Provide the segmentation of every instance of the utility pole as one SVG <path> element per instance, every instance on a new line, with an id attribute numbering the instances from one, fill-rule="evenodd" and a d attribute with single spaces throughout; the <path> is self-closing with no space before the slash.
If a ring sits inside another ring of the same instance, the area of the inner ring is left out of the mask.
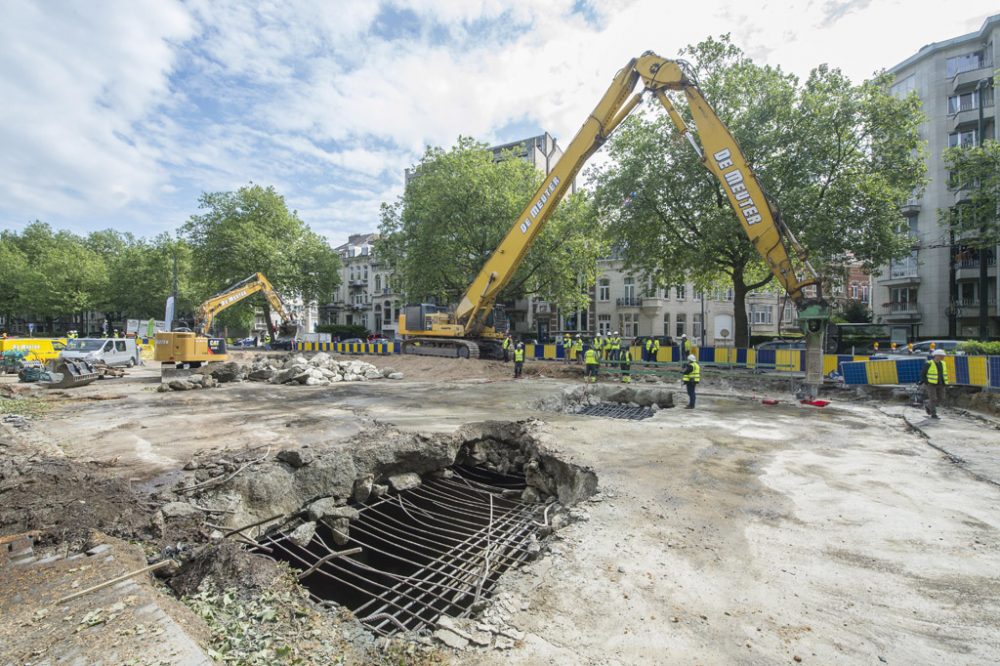
<path id="1" fill-rule="evenodd" d="M 985 243 L 986 229 L 986 220 L 982 219 L 980 223 L 981 236 L 978 250 L 979 260 L 979 339 L 984 341 L 989 340 L 988 293 L 989 295 L 988 265 L 986 253 L 988 248 Z M 977 83 L 978 131 L 978 144 L 981 149 L 983 145 L 985 126 L 983 108 L 983 94 L 990 80 L 984 78 Z"/>

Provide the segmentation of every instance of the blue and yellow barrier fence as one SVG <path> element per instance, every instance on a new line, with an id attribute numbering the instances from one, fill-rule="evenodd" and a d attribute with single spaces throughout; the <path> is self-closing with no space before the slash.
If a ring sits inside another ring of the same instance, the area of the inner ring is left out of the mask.
<path id="1" fill-rule="evenodd" d="M 898 360 L 879 359 L 871 360 L 869 356 L 825 354 L 824 358 L 823 375 L 830 376 L 833 372 L 842 375 L 848 385 L 905 384 L 918 382 L 925 359 L 921 357 Z M 803 372 L 805 367 L 805 350 L 760 350 L 725 347 L 701 347 L 693 350 L 702 364 L 719 367 L 771 370 L 781 372 Z M 955 384 L 995 388 L 1000 388 L 1000 356 L 945 356 L 951 382 Z M 296 344 L 297 351 L 322 351 L 346 354 L 364 354 L 387 355 L 400 353 L 400 343 L 331 343 L 301 342 Z M 536 360 L 566 360 L 566 349 L 560 344 L 525 344 L 525 358 Z M 654 362 L 661 364 L 679 363 L 683 361 L 679 347 L 660 347 Z M 631 346 L 633 368 L 642 363 L 642 348 Z M 570 359 L 577 356 L 570 351 Z"/>

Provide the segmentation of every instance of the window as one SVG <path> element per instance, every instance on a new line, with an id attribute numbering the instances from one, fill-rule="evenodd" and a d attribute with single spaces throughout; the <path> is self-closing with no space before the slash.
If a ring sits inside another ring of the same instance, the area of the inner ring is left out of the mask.
<path id="1" fill-rule="evenodd" d="M 974 52 L 950 58 L 946 62 L 946 77 L 951 78 L 960 73 L 977 69 L 984 66 L 983 51 Z"/>
<path id="2" fill-rule="evenodd" d="M 610 301 L 610 280 L 606 278 L 600 278 L 598 285 L 598 301 L 602 302 L 606 302 Z"/>
<path id="3" fill-rule="evenodd" d="M 867 304 L 870 302 L 870 287 L 867 285 L 862 285 L 861 290 L 861 294 L 860 299 L 862 303 Z"/>
<path id="4" fill-rule="evenodd" d="M 624 313 L 619 316 L 619 326 L 618 330 L 621 337 L 636 337 L 638 334 L 638 313 Z"/>
<path id="5" fill-rule="evenodd" d="M 115 343 L 115 350 L 118 352 L 126 352 L 126 344 L 124 340 L 116 340 Z"/>
<path id="6" fill-rule="evenodd" d="M 644 288 L 643 296 L 647 298 L 655 298 L 657 295 L 657 291 L 656 287 L 653 283 L 652 279 L 647 279 L 645 283 Z"/>
<path id="7" fill-rule="evenodd" d="M 963 148 L 973 147 L 978 143 L 977 138 L 977 129 L 968 130 L 949 134 L 949 147 L 955 147 L 960 146 Z"/>
<path id="8" fill-rule="evenodd" d="M 964 111 L 973 110 L 979 108 L 979 90 L 975 89 L 971 91 L 954 95 L 948 97 L 948 113 L 955 114 Z M 993 99 L 992 88 L 986 87 L 986 93 L 983 97 L 983 106 L 991 106 Z"/>
<path id="9" fill-rule="evenodd" d="M 680 336 L 686 333 L 686 314 L 682 313 L 678 313 L 676 317 L 676 322 L 675 335 L 679 337 Z"/>
<path id="10" fill-rule="evenodd" d="M 686 296 L 686 285 L 678 285 L 675 289 L 675 295 L 678 300 L 685 300 Z"/>
<path id="11" fill-rule="evenodd" d="M 856 300 L 859 298 L 859 286 L 857 282 L 852 282 L 850 290 L 850 298 Z"/>
<path id="12" fill-rule="evenodd" d="M 381 275 L 376 275 L 375 278 L 375 291 L 378 292 L 382 290 L 382 280 Z"/>
<path id="13" fill-rule="evenodd" d="M 701 291 L 694 291 L 693 293 L 693 297 L 695 301 L 699 301 L 702 299 L 703 295 Z"/>
<path id="14" fill-rule="evenodd" d="M 625 277 L 624 280 L 624 296 L 627 302 L 631 302 L 635 297 L 635 282 L 633 277 Z"/>
<path id="15" fill-rule="evenodd" d="M 663 316 L 663 336 L 671 336 L 670 321 L 670 314 L 666 312 Z"/>
<path id="16" fill-rule="evenodd" d="M 695 313 L 692 317 L 692 334 L 695 339 L 698 340 L 702 337 L 702 318 L 700 313 Z"/>
<path id="17" fill-rule="evenodd" d="M 751 304 L 751 314 L 752 324 L 757 325 L 771 325 L 773 322 L 773 307 L 769 305 Z"/>
<path id="18" fill-rule="evenodd" d="M 611 314 L 599 314 L 597 317 L 598 329 L 597 331 L 598 335 L 608 335 L 611 331 Z"/>
<path id="19" fill-rule="evenodd" d="M 890 93 L 894 96 L 898 98 L 906 97 L 907 95 L 916 90 L 915 83 L 915 76 L 911 74 L 911 75 L 894 82 L 890 89 Z"/>

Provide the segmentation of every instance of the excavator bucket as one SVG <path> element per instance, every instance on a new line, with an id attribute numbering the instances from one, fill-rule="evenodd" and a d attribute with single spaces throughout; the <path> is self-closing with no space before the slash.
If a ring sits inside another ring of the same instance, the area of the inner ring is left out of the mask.
<path id="1" fill-rule="evenodd" d="M 53 370 L 49 374 L 50 380 L 42 383 L 48 388 L 73 388 L 89 384 L 101 377 L 101 373 L 96 368 L 86 361 L 78 359 L 66 359 L 60 358 L 55 362 Z"/>

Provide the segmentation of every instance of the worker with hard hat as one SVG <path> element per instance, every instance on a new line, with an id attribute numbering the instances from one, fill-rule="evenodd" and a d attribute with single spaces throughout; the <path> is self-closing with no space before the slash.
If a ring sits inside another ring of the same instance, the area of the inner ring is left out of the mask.
<path id="1" fill-rule="evenodd" d="M 683 359 L 685 357 L 691 353 L 691 344 L 688 339 L 686 334 L 682 334 L 680 338 L 679 347 L 680 345 L 680 354 Z"/>
<path id="2" fill-rule="evenodd" d="M 596 383 L 598 374 L 599 364 L 599 351 L 594 347 L 589 347 L 584 354 L 585 368 L 585 382 L 592 383 Z"/>
<path id="3" fill-rule="evenodd" d="M 521 378 L 525 357 L 525 351 L 523 342 L 518 342 L 513 354 L 514 360 L 514 379 Z"/>
<path id="4" fill-rule="evenodd" d="M 696 389 L 697 385 L 700 381 L 700 365 L 693 354 L 688 354 L 686 363 L 682 369 L 682 382 L 686 387 L 689 400 L 688 405 L 684 408 L 689 409 L 695 409 Z"/>
<path id="5" fill-rule="evenodd" d="M 577 334 L 572 344 L 572 357 L 574 361 L 579 362 L 582 360 L 583 350 L 584 344 L 581 335 Z"/>
<path id="6" fill-rule="evenodd" d="M 930 418 L 939 419 L 936 408 L 944 402 L 946 395 L 946 387 L 949 381 L 948 367 L 944 360 L 946 354 L 944 350 L 938 349 L 932 353 L 931 359 L 926 362 L 921 375 L 921 383 L 925 385 L 927 397 L 925 409 Z"/>

